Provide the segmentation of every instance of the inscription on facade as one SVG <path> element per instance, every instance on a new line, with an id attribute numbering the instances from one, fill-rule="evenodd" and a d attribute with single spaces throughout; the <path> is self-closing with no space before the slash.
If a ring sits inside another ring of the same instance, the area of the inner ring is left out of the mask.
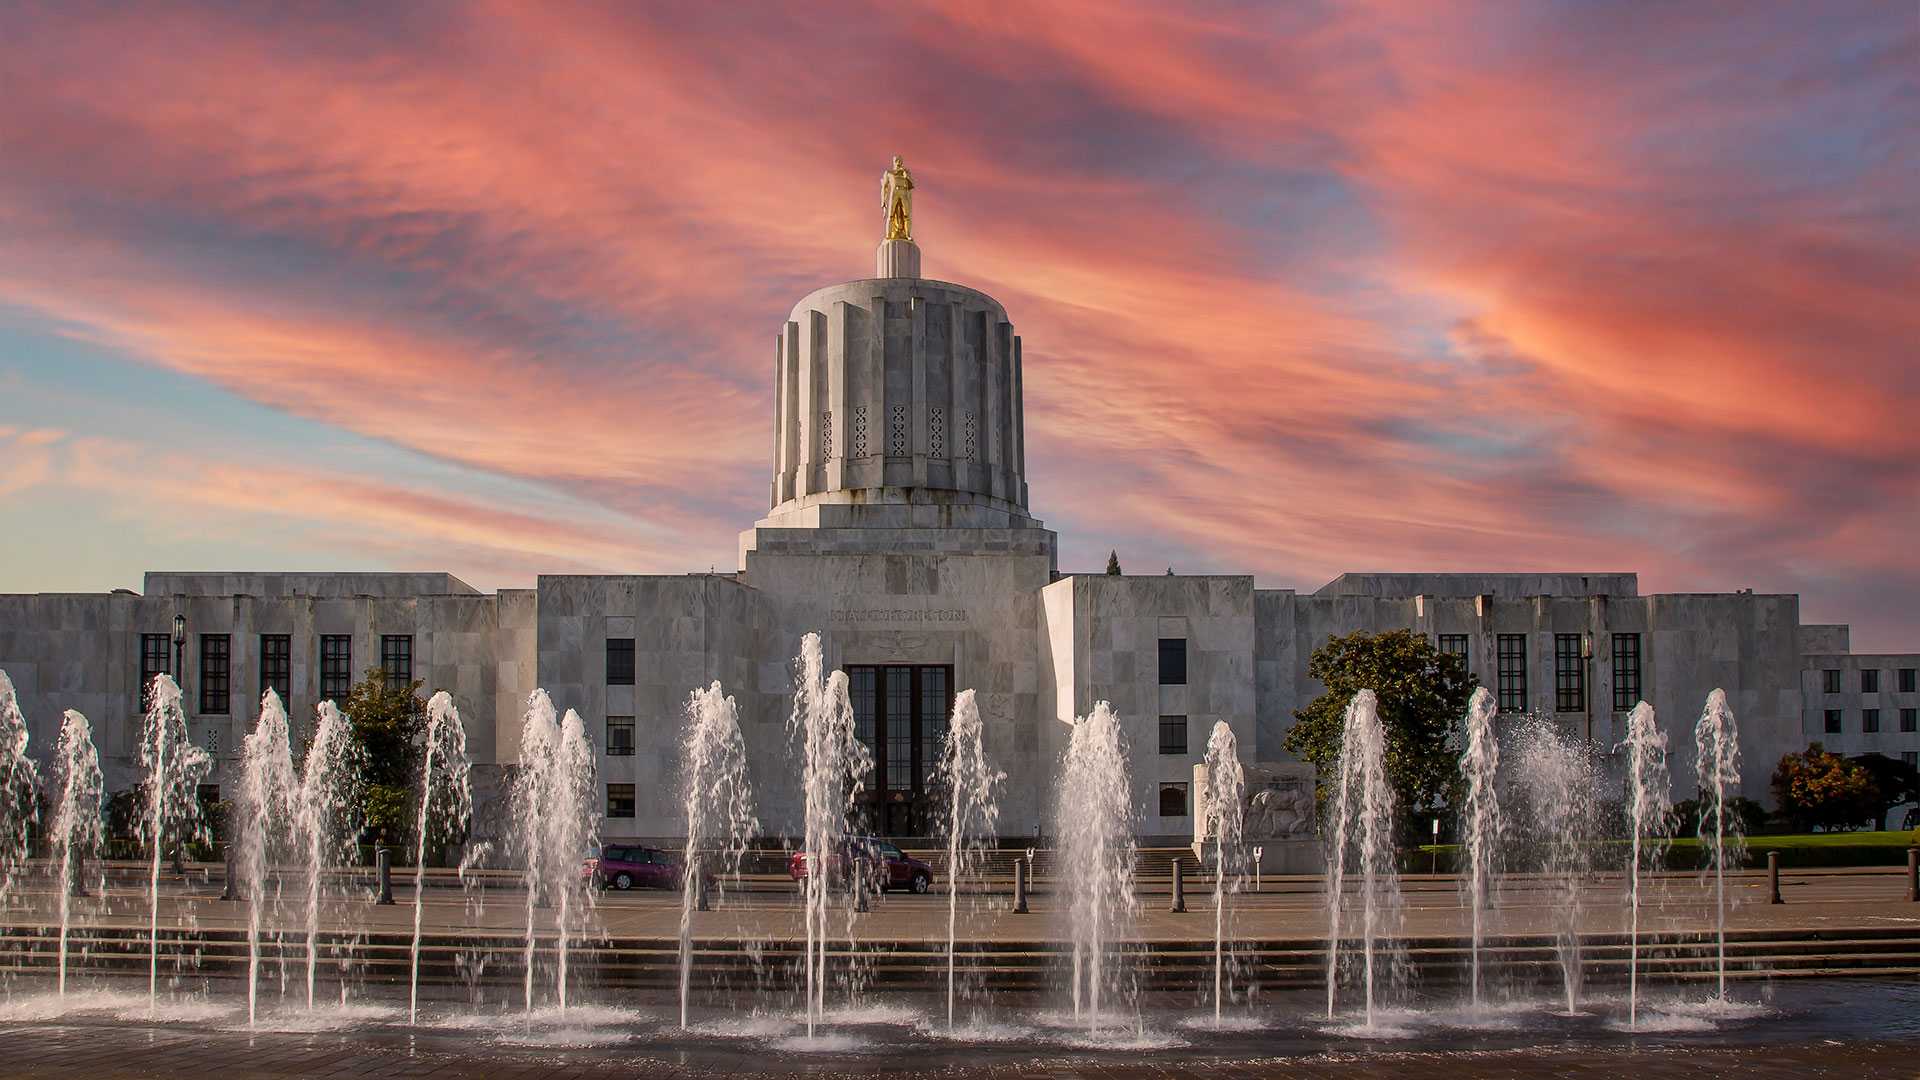
<path id="1" fill-rule="evenodd" d="M 876 609 L 835 609 L 831 614 L 831 621 L 839 623 L 858 623 L 862 622 L 883 623 L 906 622 L 965 622 L 969 613 L 964 609 Z"/>

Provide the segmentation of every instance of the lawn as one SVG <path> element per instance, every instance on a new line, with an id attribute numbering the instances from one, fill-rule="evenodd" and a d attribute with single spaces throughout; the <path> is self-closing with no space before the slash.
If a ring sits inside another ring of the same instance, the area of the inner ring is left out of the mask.
<path id="1" fill-rule="evenodd" d="M 1764 867 L 1767 851 L 1779 851 L 1781 865 L 1788 868 L 1905 865 L 1907 848 L 1920 846 L 1920 830 L 1900 830 L 1756 835 L 1746 838 L 1746 866 Z M 1425 870 L 1435 855 L 1441 868 L 1462 858 L 1460 845 L 1421 845 L 1416 852 L 1402 856 L 1403 868 L 1416 871 Z M 1698 865 L 1702 857 L 1700 840 L 1691 835 L 1668 840 L 1664 864 L 1670 869 L 1687 869 Z M 1630 840 L 1614 839 L 1599 842 L 1595 861 L 1604 866 L 1622 863 Z"/>

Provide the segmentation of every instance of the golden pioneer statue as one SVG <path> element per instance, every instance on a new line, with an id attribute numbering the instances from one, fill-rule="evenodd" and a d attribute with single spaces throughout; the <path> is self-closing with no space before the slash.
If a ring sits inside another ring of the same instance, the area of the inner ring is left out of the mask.
<path id="1" fill-rule="evenodd" d="M 885 240 L 912 240 L 911 227 L 913 181 L 901 158 L 897 155 L 892 158 L 892 167 L 882 175 L 882 202 L 886 224 Z"/>

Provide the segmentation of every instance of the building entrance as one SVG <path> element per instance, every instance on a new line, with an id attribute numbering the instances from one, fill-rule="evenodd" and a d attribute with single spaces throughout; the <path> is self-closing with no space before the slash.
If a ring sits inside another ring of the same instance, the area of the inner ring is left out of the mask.
<path id="1" fill-rule="evenodd" d="M 862 804 L 863 827 L 887 837 L 930 836 L 933 830 L 931 789 L 942 750 L 952 705 L 952 667 L 948 665 L 848 665 L 845 670 L 848 676 L 857 736 L 872 754 L 875 763 Z"/>

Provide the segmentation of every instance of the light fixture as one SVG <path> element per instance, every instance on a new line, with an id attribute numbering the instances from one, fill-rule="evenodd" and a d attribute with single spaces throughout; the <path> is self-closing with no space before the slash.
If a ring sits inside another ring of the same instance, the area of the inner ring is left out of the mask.
<path id="1" fill-rule="evenodd" d="M 186 639 L 186 620 L 183 614 L 176 613 L 173 619 L 173 630 L 172 643 L 177 647 L 183 646 Z"/>

